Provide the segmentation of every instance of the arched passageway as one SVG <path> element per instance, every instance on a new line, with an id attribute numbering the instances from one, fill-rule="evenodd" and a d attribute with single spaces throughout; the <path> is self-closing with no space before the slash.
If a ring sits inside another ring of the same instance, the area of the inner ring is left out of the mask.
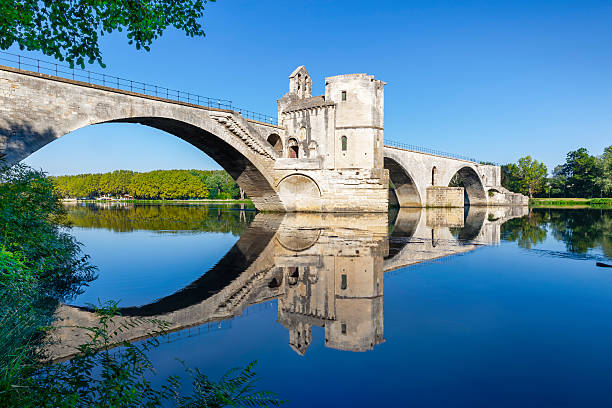
<path id="1" fill-rule="evenodd" d="M 269 135 L 267 139 L 268 143 L 280 154 L 278 155 L 282 155 L 283 149 L 282 141 L 280 136 L 278 134 L 272 133 L 274 134 Z"/>
<path id="2" fill-rule="evenodd" d="M 479 176 L 473 168 L 466 166 L 458 170 L 448 183 L 450 187 L 464 187 L 464 202 L 465 206 L 474 205 L 487 205 L 487 201 L 486 192 L 482 182 Z"/>
<path id="3" fill-rule="evenodd" d="M 389 175 L 397 201 L 397 205 L 401 207 L 422 207 L 422 202 L 419 192 L 414 180 L 403 166 L 402 166 L 396 161 L 388 157 L 384 157 L 384 168 L 389 170 Z"/>

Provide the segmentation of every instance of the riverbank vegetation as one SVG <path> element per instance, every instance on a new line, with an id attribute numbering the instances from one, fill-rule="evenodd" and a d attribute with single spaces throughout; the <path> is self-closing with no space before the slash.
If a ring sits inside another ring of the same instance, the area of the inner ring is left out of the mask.
<path id="1" fill-rule="evenodd" d="M 603 208 L 612 208 L 612 198 L 594 198 L 590 199 L 586 198 L 534 198 L 530 200 L 530 205 L 536 207 L 560 207 L 558 206 L 567 207 L 580 207 Z"/>
<path id="2" fill-rule="evenodd" d="M 62 198 L 91 199 L 105 196 L 121 198 L 150 200 L 220 199 L 224 200 L 245 198 L 237 184 L 227 172 L 220 170 L 157 170 L 143 173 L 125 170 L 117 170 L 112 172 L 99 174 L 85 174 L 50 177 L 56 191 Z"/>
<path id="3" fill-rule="evenodd" d="M 254 362 L 241 370 L 231 371 L 218 381 L 213 381 L 198 370 L 186 370 L 192 379 L 191 390 L 180 389 L 179 377 L 170 377 L 162 387 L 154 388 L 150 380 L 155 373 L 147 352 L 158 344 L 155 339 L 134 343 L 114 341 L 114 327 L 112 322 L 117 310 L 116 304 L 112 303 L 97 309 L 99 320 L 96 326 L 85 329 L 90 341 L 79 347 L 79 354 L 67 363 L 49 364 L 45 349 L 51 342 L 55 309 L 59 303 L 70 300 L 95 278 L 95 267 L 90 264 L 80 245 L 70 234 L 65 209 L 52 183 L 44 174 L 21 165 L 0 169 L 0 302 L 0 407 L 159 407 L 164 406 L 199 407 L 247 406 L 275 407 L 283 404 L 272 393 L 256 391 L 255 384 Z M 159 333 L 163 333 L 164 323 L 159 321 Z"/>
<path id="4" fill-rule="evenodd" d="M 592 155 L 584 148 L 568 152 L 565 163 L 555 167 L 549 177 L 548 170 L 545 165 L 527 156 L 520 159 L 516 164 L 512 163 L 502 166 L 502 185 L 512 191 L 528 195 L 532 197 L 542 197 L 563 198 L 550 205 L 576 205 L 567 197 L 576 198 L 612 198 L 612 146 L 607 146 L 601 155 L 597 156 Z M 590 200 L 588 205 L 609 205 L 609 201 L 600 201 Z"/>

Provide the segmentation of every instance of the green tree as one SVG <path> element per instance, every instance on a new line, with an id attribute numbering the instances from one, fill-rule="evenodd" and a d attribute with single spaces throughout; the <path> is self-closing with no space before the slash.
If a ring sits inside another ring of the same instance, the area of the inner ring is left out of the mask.
<path id="1" fill-rule="evenodd" d="M 552 177 L 547 181 L 550 185 L 550 192 L 551 196 L 558 197 L 567 197 L 567 179 L 564 174 L 562 165 L 558 165 L 554 168 Z"/>
<path id="2" fill-rule="evenodd" d="M 600 190 L 604 194 L 608 196 L 612 196 L 612 145 L 605 148 L 603 155 L 599 159 L 598 164 L 600 168 L 600 174 L 596 181 L 596 183 Z"/>
<path id="3" fill-rule="evenodd" d="M 510 190 L 524 194 L 527 194 L 531 199 L 535 193 L 536 194 L 542 191 L 546 184 L 547 169 L 545 165 L 531 158 L 531 156 L 520 158 L 516 165 L 512 164 L 507 165 L 508 167 L 508 176 L 510 180 L 507 184 L 511 186 Z"/>
<path id="4" fill-rule="evenodd" d="M 520 192 L 520 186 L 519 181 L 518 168 L 516 164 L 510 163 L 501 167 L 501 180 L 502 186 L 513 192 Z"/>
<path id="5" fill-rule="evenodd" d="M 153 41 L 161 36 L 167 27 L 173 27 L 192 37 L 197 36 L 205 36 L 199 21 L 204 15 L 204 6 L 208 0 L 184 0 L 180 1 L 158 0 L 140 0 L 134 1 L 106 0 L 3 0 L 0 3 L 0 49 L 7 49 L 16 43 L 22 50 L 40 51 L 57 59 L 84 67 L 85 61 L 91 64 L 97 62 L 104 67 L 99 46 L 100 37 L 117 31 L 126 30 L 129 44 L 134 44 L 137 49 L 145 48 L 148 52 Z"/>
<path id="6" fill-rule="evenodd" d="M 601 177 L 601 169 L 598 163 L 598 159 L 588 153 L 587 149 L 581 148 L 574 151 L 570 151 L 567 155 L 566 162 L 563 166 L 563 174 L 567 180 L 567 191 L 570 196 L 575 197 L 592 197 L 599 196 L 600 191 L 597 184 L 597 180 Z"/>

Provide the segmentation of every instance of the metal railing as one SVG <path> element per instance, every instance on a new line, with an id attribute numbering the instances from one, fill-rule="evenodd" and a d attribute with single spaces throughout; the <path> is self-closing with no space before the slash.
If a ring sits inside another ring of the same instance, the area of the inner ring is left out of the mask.
<path id="1" fill-rule="evenodd" d="M 426 153 L 435 155 L 445 157 L 463 160 L 482 164 L 486 163 L 490 163 L 494 165 L 501 165 L 495 162 L 487 161 L 480 161 L 475 158 L 463 155 L 446 152 L 435 149 L 423 147 L 391 140 L 385 139 L 385 145 L 391 147 L 395 147 L 404 149 L 416 152 Z"/>
<path id="2" fill-rule="evenodd" d="M 231 100 L 208 97 L 184 91 L 172 89 L 139 81 L 132 80 L 93 71 L 77 68 L 72 68 L 68 65 L 41 60 L 7 52 L 0 50 L 0 64 L 11 67 L 78 81 L 93 85 L 98 85 L 165 99 L 173 101 L 184 102 L 204 107 L 231 110 L 246 118 L 270 124 L 277 125 L 277 121 L 273 116 L 255 112 L 235 106 Z"/>

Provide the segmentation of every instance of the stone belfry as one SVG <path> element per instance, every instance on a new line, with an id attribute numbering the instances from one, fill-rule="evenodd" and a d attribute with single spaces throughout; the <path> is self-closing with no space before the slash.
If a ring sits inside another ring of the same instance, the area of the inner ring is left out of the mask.
<path id="1" fill-rule="evenodd" d="M 302 65 L 295 69 L 290 76 L 290 93 L 294 94 L 300 99 L 308 98 L 312 97 L 312 81 L 305 67 Z"/>
<path id="2" fill-rule="evenodd" d="M 299 66 L 289 75 L 289 90 L 278 102 L 278 124 L 282 130 L 281 141 L 278 145 L 280 156 L 274 161 L 275 179 L 279 189 L 279 195 L 288 211 L 357 211 L 386 212 L 388 204 L 388 172 L 384 169 L 383 152 L 384 118 L 384 83 L 367 74 L 354 74 L 325 77 L 325 94 L 313 96 L 311 76 L 304 66 Z"/>

